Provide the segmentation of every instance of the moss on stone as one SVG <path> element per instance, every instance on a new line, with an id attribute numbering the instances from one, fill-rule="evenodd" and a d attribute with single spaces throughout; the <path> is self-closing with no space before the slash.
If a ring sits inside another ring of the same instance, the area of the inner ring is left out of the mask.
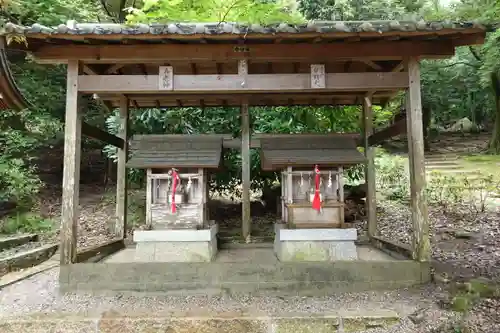
<path id="1" fill-rule="evenodd" d="M 343 329 L 345 333 L 353 333 L 365 331 L 365 330 L 375 328 L 382 328 L 387 329 L 399 322 L 399 318 L 392 317 L 384 318 L 372 318 L 368 317 L 366 318 L 361 317 L 357 318 L 343 318 Z"/>
<path id="2" fill-rule="evenodd" d="M 275 322 L 275 328 L 273 331 L 276 333 L 288 333 L 292 332 L 309 333 L 337 333 L 338 331 L 339 322 L 338 318 L 294 318 L 292 319 L 280 319 Z"/>

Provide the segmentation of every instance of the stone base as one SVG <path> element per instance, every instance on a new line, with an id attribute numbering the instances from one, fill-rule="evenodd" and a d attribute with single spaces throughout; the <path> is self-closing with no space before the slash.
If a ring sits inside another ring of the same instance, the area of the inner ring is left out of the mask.
<path id="1" fill-rule="evenodd" d="M 213 260 L 217 253 L 217 242 L 216 235 L 219 227 L 215 224 L 208 229 L 198 230 L 160 230 L 138 231 L 134 231 L 134 240 L 136 243 L 136 248 L 134 261 L 139 262 L 209 262 Z"/>
<path id="2" fill-rule="evenodd" d="M 358 256 L 355 241 L 357 238 L 357 229 L 287 229 L 284 224 L 275 224 L 275 236 L 274 249 L 277 256 L 280 261 L 322 261 L 329 262 L 336 261 L 357 260 Z"/>

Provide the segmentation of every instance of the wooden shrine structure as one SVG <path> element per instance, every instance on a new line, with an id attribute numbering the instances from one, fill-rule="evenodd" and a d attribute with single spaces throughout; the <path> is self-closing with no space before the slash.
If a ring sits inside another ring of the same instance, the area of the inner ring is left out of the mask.
<path id="1" fill-rule="evenodd" d="M 128 126 L 129 113 L 141 108 L 236 106 L 241 108 L 241 138 L 223 139 L 222 146 L 241 149 L 243 194 L 242 235 L 247 240 L 251 234 L 250 213 L 250 148 L 259 148 L 262 142 L 251 134 L 249 108 L 253 106 L 306 105 L 361 105 L 363 109 L 361 138 L 366 161 L 368 233 L 373 246 L 403 253 L 407 259 L 398 262 L 390 260 L 391 269 L 383 262 L 370 262 L 370 287 L 375 279 L 393 279 L 394 271 L 406 274 L 401 280 L 403 284 L 414 278 L 418 282 L 428 280 L 431 254 L 425 188 L 425 173 L 419 60 L 453 57 L 456 47 L 484 43 L 486 28 L 475 23 L 459 22 L 428 22 L 384 21 L 362 22 L 310 22 L 302 24 L 249 25 L 234 23 L 177 23 L 133 26 L 107 23 L 78 23 L 71 21 L 53 28 L 37 24 L 27 27 L 8 23 L 3 34 L 21 35 L 27 42 L 2 46 L 28 52 L 41 64 L 67 64 L 67 80 L 61 245 L 61 283 L 78 285 L 81 289 L 91 279 L 99 279 L 99 286 L 117 289 L 120 280 L 145 268 L 129 269 L 107 268 L 106 264 L 71 264 L 84 261 L 96 254 L 122 247 L 127 228 L 126 199 L 127 188 Z M 116 222 L 114 229 L 116 240 L 99 248 L 76 252 L 76 240 L 78 220 L 80 147 L 83 133 L 118 147 Z M 409 148 L 413 242 L 410 248 L 398 246 L 389 240 L 382 239 L 377 230 L 375 190 L 374 145 L 392 135 L 400 134 L 406 129 Z M 79 97 L 91 93 L 110 109 L 119 107 L 120 129 L 116 136 L 101 130 L 95 131 L 82 122 L 83 106 Z M 406 122 L 395 124 L 381 136 L 374 133 L 372 105 L 383 105 L 400 91 L 406 91 Z M 314 272 L 326 271 L 318 279 L 323 281 L 339 275 L 363 277 L 367 274 L 330 274 L 327 269 L 359 269 L 363 262 L 348 263 L 338 262 L 334 266 L 314 265 Z M 219 269 L 210 269 L 211 274 L 219 274 L 230 266 L 219 264 Z M 175 271 L 158 266 L 157 276 Z M 295 272 L 302 270 L 307 275 L 311 267 L 298 265 Z M 276 263 L 266 268 L 279 270 L 282 264 Z M 196 275 L 209 266 L 197 266 Z M 76 281 L 78 276 L 85 276 L 85 281 Z M 265 284 L 261 280 L 257 285 L 262 289 Z M 244 268 L 242 263 L 231 266 Z M 83 274 L 92 269 L 92 275 Z M 161 288 L 168 288 L 165 281 Z M 141 287 L 147 283 L 141 279 Z"/>
<path id="2" fill-rule="evenodd" d="M 208 181 L 210 172 L 219 168 L 222 161 L 222 135 L 135 135 L 130 142 L 130 159 L 127 163 L 127 167 L 145 169 L 147 170 L 146 203 L 146 222 L 148 229 L 162 229 L 203 228 L 208 222 L 207 202 L 208 198 Z"/>
<path id="3" fill-rule="evenodd" d="M 315 136 L 310 135 L 306 137 L 291 134 L 274 136 L 262 137 L 260 141 L 262 170 L 279 170 L 281 174 L 281 206 L 282 220 L 285 224 L 298 228 L 340 228 L 344 226 L 344 208 L 343 171 L 344 167 L 348 167 L 365 162 L 364 156 L 357 150 L 357 137 L 350 134 L 340 134 L 327 136 L 319 134 Z M 314 164 L 320 168 L 320 179 L 319 190 L 322 207 L 320 215 L 311 208 L 315 190 L 315 179 Z"/>

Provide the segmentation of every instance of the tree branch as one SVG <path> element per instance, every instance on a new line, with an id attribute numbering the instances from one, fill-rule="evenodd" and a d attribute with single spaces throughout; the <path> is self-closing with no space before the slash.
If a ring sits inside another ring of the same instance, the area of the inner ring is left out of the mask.
<path id="1" fill-rule="evenodd" d="M 102 6 L 107 15 L 116 23 L 116 18 L 112 15 L 111 14 L 108 8 L 107 7 L 105 0 L 100 0 Z"/>
<path id="2" fill-rule="evenodd" d="M 437 66 L 434 68 L 447 68 L 452 67 L 456 65 L 464 65 L 469 66 L 476 69 L 478 69 L 482 66 L 477 65 L 467 62 L 456 62 L 451 64 L 442 66 Z"/>
<path id="3" fill-rule="evenodd" d="M 482 60 L 478 53 L 474 49 L 472 46 L 469 46 L 469 49 L 471 53 L 477 61 L 482 62 Z"/>

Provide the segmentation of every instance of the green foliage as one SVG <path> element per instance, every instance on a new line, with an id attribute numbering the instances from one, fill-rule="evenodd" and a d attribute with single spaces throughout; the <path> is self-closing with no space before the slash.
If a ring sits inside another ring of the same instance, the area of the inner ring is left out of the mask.
<path id="1" fill-rule="evenodd" d="M 0 221 L 0 233 L 8 234 L 19 233 L 17 232 L 26 233 L 31 233 L 48 232 L 53 231 L 54 227 L 54 222 L 49 219 L 41 217 L 41 216 L 29 213 L 19 213 L 15 216 L 9 217 L 5 219 Z"/>
<path id="2" fill-rule="evenodd" d="M 347 0 L 299 0 L 299 9 L 307 19 L 322 20 L 336 20 L 340 21 L 355 20 L 383 20 L 402 19 L 410 13 L 414 13 L 421 9 L 424 1 L 379 0 L 377 1 Z"/>
<path id="3" fill-rule="evenodd" d="M 290 23 L 295 22 L 299 22 L 303 19 L 296 13 L 291 11 L 290 5 L 282 1 L 236 0 L 213 0 L 209 1 L 205 0 L 198 1 L 172 0 L 145 0 L 142 9 L 133 8 L 129 8 L 127 18 L 128 23 L 151 23 L 180 22 L 234 22 L 254 24 L 266 24 L 286 22 Z"/>
<path id="4" fill-rule="evenodd" d="M 375 163 L 376 169 L 376 180 L 377 190 L 381 192 L 387 199 L 396 201 L 407 200 L 409 195 L 409 178 L 406 169 L 407 161 L 405 158 L 398 156 L 393 156 L 388 154 L 382 150 L 378 150 L 376 153 Z"/>
<path id="5" fill-rule="evenodd" d="M 462 118 L 466 117 L 471 120 L 474 124 L 484 124 L 488 123 L 494 113 L 494 106 L 490 97 L 490 90 L 481 84 L 479 69 L 480 66 L 471 54 L 469 50 L 465 48 L 457 49 L 456 56 L 449 60 L 443 61 L 426 61 L 422 62 L 422 74 L 421 78 L 423 101 L 423 106 L 432 110 L 432 120 L 434 124 L 444 127 Z"/>
<path id="6" fill-rule="evenodd" d="M 432 172 L 427 183 L 427 198 L 430 204 L 439 206 L 445 210 L 460 206 L 466 206 L 476 217 L 481 213 L 486 211 L 487 202 L 500 187 L 500 182 L 491 173 L 478 172 L 473 179 L 467 174 L 448 175 L 438 172 Z"/>
<path id="7" fill-rule="evenodd" d="M 463 177 L 453 175 L 453 176 L 444 174 L 437 172 L 432 172 L 427 183 L 427 199 L 430 204 L 440 206 L 446 210 L 459 204 L 463 203 L 466 195 L 465 190 L 465 178 Z"/>
<path id="8" fill-rule="evenodd" d="M 98 2 L 87 0 L 75 0 L 70 2 L 62 0 L 10 0 L 1 2 L 0 6 L 3 10 L 0 16 L 3 23 L 9 21 L 27 25 L 31 25 L 35 23 L 39 23 L 44 25 L 53 26 L 64 23 L 68 20 L 87 21 L 99 21 L 104 17 L 102 9 Z"/>
<path id="9" fill-rule="evenodd" d="M 5 201 L 14 201 L 21 208 L 29 207 L 29 205 L 33 203 L 42 184 L 32 168 L 26 165 L 22 159 L 18 159 L 6 158 L 0 155 L 0 202 Z"/>

